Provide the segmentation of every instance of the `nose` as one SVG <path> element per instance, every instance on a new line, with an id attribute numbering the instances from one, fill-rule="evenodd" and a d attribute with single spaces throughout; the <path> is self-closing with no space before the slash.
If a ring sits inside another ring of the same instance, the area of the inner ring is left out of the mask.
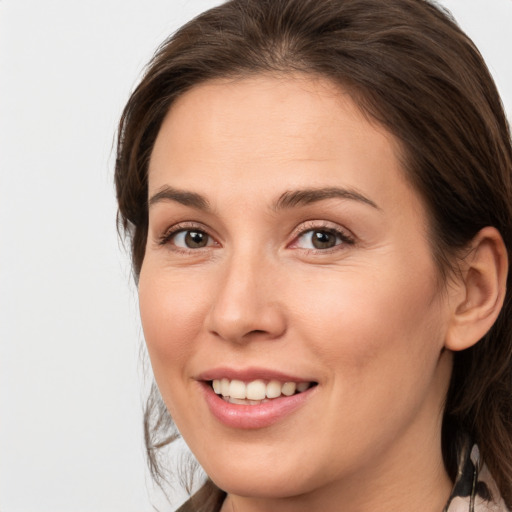
<path id="1" fill-rule="evenodd" d="M 206 320 L 208 331 L 227 341 L 235 343 L 244 343 L 254 339 L 267 340 L 279 338 L 286 330 L 286 317 L 279 290 L 280 273 L 276 266 L 260 257 L 254 255 L 245 257 L 241 256 L 231 258 L 224 263 L 223 271 L 219 273 L 217 289 Z"/>

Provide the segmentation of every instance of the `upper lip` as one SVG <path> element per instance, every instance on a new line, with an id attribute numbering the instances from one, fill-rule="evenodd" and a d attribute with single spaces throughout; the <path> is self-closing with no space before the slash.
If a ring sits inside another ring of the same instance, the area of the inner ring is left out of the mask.
<path id="1" fill-rule="evenodd" d="M 281 382 L 294 382 L 298 383 L 303 382 L 314 382 L 314 380 L 308 377 L 288 374 L 272 369 L 257 367 L 252 367 L 240 369 L 225 367 L 218 367 L 204 371 L 195 378 L 200 381 L 213 381 L 211 380 L 226 378 L 234 381 L 234 379 L 248 382 L 259 379 L 268 381 L 273 380 Z"/>

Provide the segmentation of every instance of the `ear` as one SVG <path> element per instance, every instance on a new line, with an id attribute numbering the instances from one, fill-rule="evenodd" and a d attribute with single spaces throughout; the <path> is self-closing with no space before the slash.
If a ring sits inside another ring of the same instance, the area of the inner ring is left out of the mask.
<path id="1" fill-rule="evenodd" d="M 505 298 L 508 269 L 508 258 L 506 248 L 502 238 L 498 230 L 492 227 L 487 227 L 480 230 L 469 245 L 470 252 L 463 260 L 461 266 L 461 275 L 457 277 L 457 283 L 454 292 L 450 294 L 451 308 L 451 317 L 446 336 L 445 347 L 453 351 L 463 350 L 477 343 L 489 330 L 497 319 Z"/>

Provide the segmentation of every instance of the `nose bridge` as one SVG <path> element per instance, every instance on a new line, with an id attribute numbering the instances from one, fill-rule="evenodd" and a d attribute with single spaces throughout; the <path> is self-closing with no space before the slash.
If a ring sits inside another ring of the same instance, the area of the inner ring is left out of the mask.
<path id="1" fill-rule="evenodd" d="M 285 322 L 282 311 L 279 307 L 278 290 L 273 284 L 276 270 L 275 265 L 262 251 L 258 251 L 249 245 L 236 248 L 223 263 L 223 268 L 219 275 L 217 292 L 213 300 L 209 316 L 209 330 L 224 339 L 236 342 L 244 342 L 256 334 L 260 337 L 273 338 L 278 337 L 285 330 Z"/>

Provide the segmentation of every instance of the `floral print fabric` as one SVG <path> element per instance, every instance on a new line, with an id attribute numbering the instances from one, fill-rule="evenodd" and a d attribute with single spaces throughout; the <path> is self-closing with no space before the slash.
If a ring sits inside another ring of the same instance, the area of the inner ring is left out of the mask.
<path id="1" fill-rule="evenodd" d="M 496 484 L 485 465 L 481 463 L 478 447 L 467 442 L 460 454 L 458 472 L 456 480 L 449 500 L 443 512 L 509 512 L 502 499 Z"/>

